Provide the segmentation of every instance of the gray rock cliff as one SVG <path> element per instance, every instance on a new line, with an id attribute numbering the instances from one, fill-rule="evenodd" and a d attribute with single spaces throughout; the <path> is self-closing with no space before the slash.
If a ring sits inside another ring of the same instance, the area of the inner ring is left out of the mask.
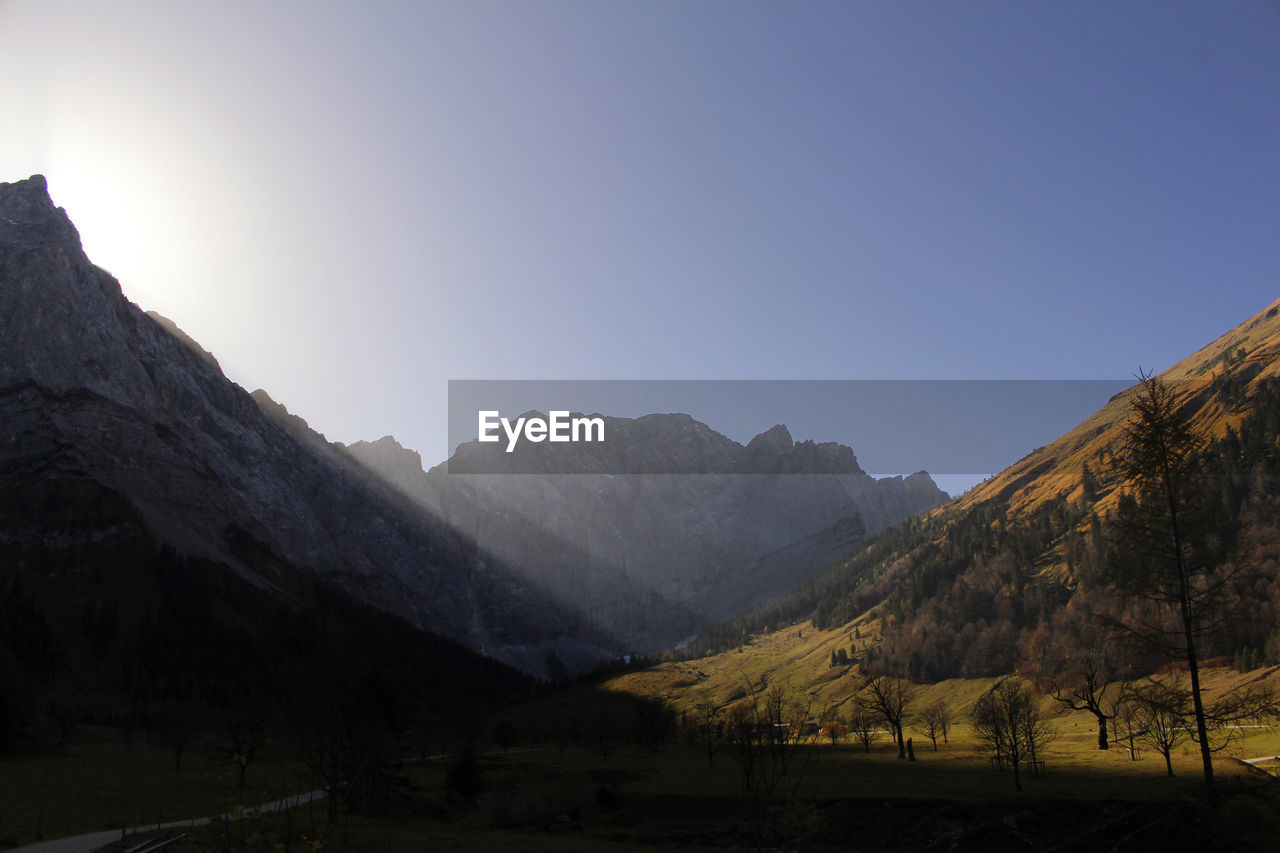
<path id="1" fill-rule="evenodd" d="M 567 629 L 565 614 L 530 580 L 486 555 L 483 549 L 422 509 L 262 394 L 258 401 L 222 375 L 216 361 L 166 319 L 147 315 L 123 297 L 118 281 L 90 262 L 66 213 L 52 204 L 42 176 L 0 185 L 0 488 L 20 496 L 62 478 L 86 480 L 137 507 L 155 538 L 188 553 L 221 562 L 269 591 L 275 583 L 249 554 L 264 554 L 330 579 L 362 599 L 400 615 L 414 624 L 498 655 L 506 645 L 536 643 Z M 53 531 L 7 531 L 5 537 L 30 543 Z M 85 517 L 84 540 L 100 535 Z"/>

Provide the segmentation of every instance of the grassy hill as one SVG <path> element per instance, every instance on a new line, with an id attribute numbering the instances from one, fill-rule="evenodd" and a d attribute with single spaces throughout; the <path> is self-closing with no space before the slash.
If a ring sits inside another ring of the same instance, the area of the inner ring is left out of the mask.
<path id="1" fill-rule="evenodd" d="M 844 667 L 830 665 L 842 650 L 851 663 L 924 682 L 994 677 L 1030 665 L 1063 635 L 1087 643 L 1096 631 L 1095 615 L 1107 605 L 1107 590 L 1099 577 L 1110 546 L 1107 527 L 1124 486 L 1117 465 L 1131 411 L 1132 389 L 1118 395 L 1076 428 L 945 506 L 896 526 L 780 600 L 708 631 L 674 663 L 615 681 L 618 688 L 667 695 L 679 702 L 694 694 L 732 702 L 744 681 L 765 678 L 790 682 L 812 693 L 820 705 L 839 701 Z M 1248 600 L 1249 618 L 1231 621 L 1210 643 L 1207 655 L 1248 664 L 1276 658 L 1280 645 L 1276 638 L 1280 600 L 1280 509 L 1274 496 L 1280 492 L 1280 395 L 1275 380 L 1280 371 L 1280 305 L 1279 301 L 1159 375 L 1175 392 L 1179 414 L 1209 437 L 1209 486 L 1232 519 L 1218 534 L 1240 546 L 1259 574 Z"/>
<path id="2" fill-rule="evenodd" d="M 1214 438 L 1224 438 L 1229 429 L 1237 429 L 1254 408 L 1249 403 L 1269 380 L 1280 378 L 1280 300 L 1158 375 L 1173 386 L 1190 422 Z M 1124 426 L 1130 415 L 1132 389 L 1119 395 L 1072 430 L 940 509 L 938 514 L 960 514 L 994 502 L 1003 506 L 1010 519 L 1023 516 L 1063 494 L 1074 500 L 1082 499 L 1082 472 L 1087 464 L 1097 475 L 1108 471 L 1109 461 L 1121 443 Z M 1108 490 L 1095 501 L 1097 511 L 1105 512 L 1114 506 L 1114 490 Z"/>

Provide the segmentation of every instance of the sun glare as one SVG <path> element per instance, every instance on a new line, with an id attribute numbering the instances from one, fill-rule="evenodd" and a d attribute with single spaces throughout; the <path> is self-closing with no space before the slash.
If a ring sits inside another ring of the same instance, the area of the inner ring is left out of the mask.
<path id="1" fill-rule="evenodd" d="M 78 229 L 85 252 L 93 262 L 132 284 L 138 277 L 141 254 L 138 243 L 138 224 L 124 194 L 102 177 L 65 162 L 56 163 L 50 178 L 50 193 L 56 204 L 64 208 Z"/>
<path id="2" fill-rule="evenodd" d="M 125 295 L 145 309 L 155 309 L 167 314 L 175 311 L 175 293 L 167 292 L 162 283 L 173 274 L 166 267 L 173 244 L 164 219 L 167 208 L 157 187 L 140 177 L 147 174 L 127 157 L 122 160 L 99 141 L 93 145 L 77 145 L 55 138 L 51 147 L 47 177 L 51 196 L 55 204 L 64 208 L 79 232 L 85 253 L 93 263 L 109 272 L 119 280 Z"/>

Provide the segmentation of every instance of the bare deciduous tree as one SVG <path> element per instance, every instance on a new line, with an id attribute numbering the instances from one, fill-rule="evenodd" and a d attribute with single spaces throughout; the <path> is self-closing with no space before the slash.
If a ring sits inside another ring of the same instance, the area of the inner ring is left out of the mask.
<path id="1" fill-rule="evenodd" d="M 1114 705 L 1107 702 L 1108 686 L 1110 681 L 1108 669 L 1099 657 L 1091 654 L 1086 654 L 1079 657 L 1060 662 L 1046 680 L 1049 695 L 1065 707 L 1077 711 L 1087 711 L 1093 715 L 1098 726 L 1097 747 L 1100 751 L 1109 749 L 1108 724 L 1114 717 Z M 1112 694 L 1120 688 L 1111 688 Z"/>
<path id="2" fill-rule="evenodd" d="M 1190 705 L 1190 692 L 1170 681 L 1153 679 L 1136 687 L 1132 694 L 1137 740 L 1160 753 L 1166 761 L 1167 776 L 1174 776 L 1171 757 L 1175 749 L 1190 738 L 1192 731 L 1187 723 L 1193 718 Z"/>
<path id="3" fill-rule="evenodd" d="M 875 715 L 864 709 L 858 708 L 850 718 L 849 729 L 854 739 L 864 747 L 864 752 L 869 752 L 870 746 L 878 736 L 878 721 Z"/>
<path id="4" fill-rule="evenodd" d="M 899 749 L 899 758 L 906 759 L 906 749 L 903 725 L 908 716 L 910 704 L 914 693 L 914 685 L 905 680 L 886 676 L 876 676 L 867 681 L 862 687 L 859 699 L 861 706 L 866 710 L 879 715 L 887 724 Z"/>
<path id="5" fill-rule="evenodd" d="M 811 700 L 806 696 L 792 697 L 782 686 L 765 682 L 758 686 L 744 678 L 747 698 L 730 709 L 727 730 L 730 755 L 741 764 L 743 776 L 743 800 L 747 807 L 750 825 L 756 833 L 758 846 L 762 846 L 767 830 L 769 811 L 783 794 L 783 782 L 789 778 L 793 784 L 792 798 L 804 777 L 804 763 L 798 769 L 794 765 L 794 758 L 799 746 L 799 735 L 811 709 Z"/>
<path id="6" fill-rule="evenodd" d="M 720 707 L 712 701 L 704 700 L 695 705 L 697 716 L 696 721 L 698 741 L 702 744 L 706 754 L 709 768 L 714 768 L 714 758 L 723 726 Z"/>
<path id="7" fill-rule="evenodd" d="M 267 741 L 268 731 L 264 714 L 256 708 L 245 707 L 224 714 L 219 721 L 218 730 L 218 740 L 221 751 L 229 757 L 231 762 L 238 767 L 238 787 L 245 787 L 247 769 L 252 764 Z"/>
<path id="8" fill-rule="evenodd" d="M 1034 770 L 1037 766 L 1038 756 L 1054 736 L 1053 730 L 1041 716 L 1038 698 L 1028 685 L 1019 679 L 1011 677 L 999 682 L 977 701 L 971 715 L 975 735 L 999 767 L 1010 766 L 1013 771 L 1016 790 L 1022 791 L 1021 768 L 1029 763 Z"/>
<path id="9" fill-rule="evenodd" d="M 915 725 L 916 730 L 931 740 L 933 751 L 937 752 L 937 740 L 940 735 L 945 741 L 950 727 L 951 713 L 949 706 L 942 700 L 937 700 L 922 710 L 917 718 Z"/>

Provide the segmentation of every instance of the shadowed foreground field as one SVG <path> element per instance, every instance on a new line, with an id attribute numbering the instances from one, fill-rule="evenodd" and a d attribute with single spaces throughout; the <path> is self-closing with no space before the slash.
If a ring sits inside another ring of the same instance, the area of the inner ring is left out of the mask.
<path id="1" fill-rule="evenodd" d="M 1268 773 L 1224 756 L 1217 764 L 1225 793 L 1216 812 L 1202 803 L 1195 754 L 1177 755 L 1175 778 L 1165 776 L 1162 758 L 1150 754 L 1131 762 L 1123 750 L 1091 750 L 1092 730 L 1071 717 L 1062 717 L 1057 738 L 1044 754 L 1046 773 L 1015 794 L 1010 773 L 996 771 L 978 752 L 965 726 L 958 726 L 936 753 L 917 735 L 917 762 L 900 760 L 887 735 L 870 746 L 822 743 L 797 744 L 790 753 L 788 768 L 768 795 L 744 791 L 742 763 L 730 747 L 718 750 L 711 767 L 703 750 L 670 742 L 657 751 L 615 743 L 604 754 L 587 744 L 515 742 L 507 752 L 489 747 L 474 763 L 474 797 L 461 796 L 449 781 L 456 757 L 401 765 L 390 812 L 382 817 L 343 817 L 328 825 L 323 807 L 199 828 L 171 850 L 238 850 L 628 850 L 658 847 L 689 849 L 906 850 L 1080 850 L 1271 849 L 1280 832 L 1280 799 Z M 165 819 L 224 811 L 260 796 L 277 796 L 288 779 L 301 790 L 311 782 L 280 764 L 266 766 L 267 780 L 251 775 L 251 790 L 239 794 L 230 775 L 202 759 L 176 772 L 162 750 L 101 739 L 71 748 L 66 756 L 3 764 L 3 835 L 19 842 L 33 841 L 31 808 L 43 807 L 45 837 L 108 827 L 131 808 L 142 813 L 163 801 Z M 1243 739 L 1239 749 L 1255 755 L 1280 753 L 1280 737 L 1262 732 Z M 68 792 L 66 810 L 51 807 L 59 787 Z"/>
<path id="2" fill-rule="evenodd" d="M 303 791 L 307 783 L 299 767 L 277 755 L 266 754 L 247 768 L 245 788 L 239 788 L 236 768 L 195 745 L 183 754 L 181 770 L 176 770 L 173 750 L 145 743 L 144 735 L 105 727 L 82 725 L 56 754 L 0 760 L 0 847 L 104 830 L 188 819 L 226 812 Z"/>

